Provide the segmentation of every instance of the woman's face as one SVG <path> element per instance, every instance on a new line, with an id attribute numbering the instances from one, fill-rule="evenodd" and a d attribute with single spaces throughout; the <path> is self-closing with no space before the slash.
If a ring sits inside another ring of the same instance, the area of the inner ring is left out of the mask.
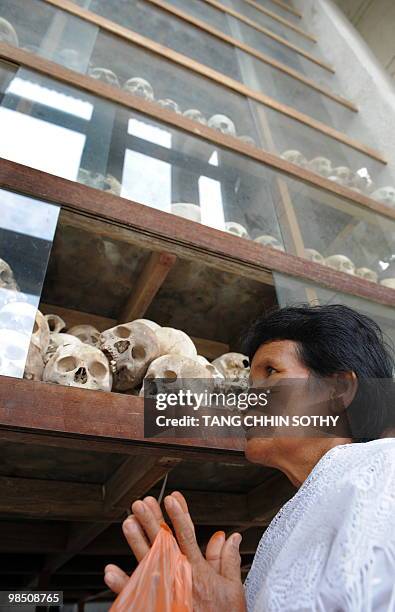
<path id="1" fill-rule="evenodd" d="M 271 392 L 266 412 L 276 414 L 288 415 L 317 414 L 317 409 L 327 410 L 329 393 L 328 385 L 323 385 L 311 393 L 311 372 L 300 360 L 295 342 L 287 340 L 278 340 L 261 345 L 254 356 L 251 366 L 250 381 L 251 387 L 268 389 L 282 383 L 277 390 Z M 289 462 L 301 460 L 309 445 L 307 438 L 290 434 L 290 429 L 279 429 L 275 427 L 269 430 L 265 429 L 265 437 L 259 427 L 247 432 L 247 441 L 245 453 L 248 460 L 267 466 L 278 468 L 287 473 L 286 467 Z"/>

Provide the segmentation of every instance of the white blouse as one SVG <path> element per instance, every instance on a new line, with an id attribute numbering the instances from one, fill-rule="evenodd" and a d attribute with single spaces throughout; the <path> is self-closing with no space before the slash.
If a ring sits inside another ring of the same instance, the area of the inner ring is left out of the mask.
<path id="1" fill-rule="evenodd" d="M 351 444 L 334 447 L 323 456 L 296 494 L 277 514 L 261 539 L 245 584 L 248 612 L 395 612 L 395 437 L 364 443 Z"/>

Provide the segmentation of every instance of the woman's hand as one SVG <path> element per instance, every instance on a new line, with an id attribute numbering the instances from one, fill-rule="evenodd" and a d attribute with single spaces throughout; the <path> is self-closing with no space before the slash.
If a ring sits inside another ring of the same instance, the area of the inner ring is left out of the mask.
<path id="1" fill-rule="evenodd" d="M 239 547 L 241 539 L 240 534 L 234 534 L 226 540 L 224 532 L 214 533 L 207 546 L 205 559 L 197 544 L 194 528 L 185 498 L 178 491 L 165 498 L 165 507 L 173 526 L 180 549 L 186 556 L 192 566 L 193 592 L 193 612 L 246 612 L 244 592 L 240 575 L 240 560 Z M 127 518 L 123 524 L 123 532 L 138 562 L 144 558 L 155 538 L 164 519 L 159 505 L 155 498 L 147 497 L 143 500 L 136 501 L 132 506 L 133 515 Z M 114 565 L 108 565 L 105 569 L 105 581 L 108 587 L 117 594 L 122 590 L 129 578 L 121 569 Z"/>

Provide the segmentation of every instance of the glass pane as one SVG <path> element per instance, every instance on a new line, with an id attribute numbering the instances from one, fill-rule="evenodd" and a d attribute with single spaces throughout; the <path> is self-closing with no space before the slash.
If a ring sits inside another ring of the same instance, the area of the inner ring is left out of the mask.
<path id="1" fill-rule="evenodd" d="M 44 366 L 40 350 L 49 342 L 49 332 L 46 322 L 40 314 L 36 315 L 58 218 L 59 207 L 18 194 L 9 192 L 2 189 L 0 193 L 0 208 L 1 212 L 0 229 L 0 374 L 19 378 L 40 379 Z"/>
<path id="2" fill-rule="evenodd" d="M 376 321 L 386 335 L 392 345 L 395 345 L 395 327 L 394 308 L 369 301 L 359 297 L 345 294 L 329 289 L 282 274 L 273 273 L 278 301 L 281 307 L 289 306 L 303 302 L 309 302 L 315 304 L 343 304 L 352 308 L 370 317 Z"/>
<path id="3" fill-rule="evenodd" d="M 100 0 L 92 0 L 89 9 L 101 15 L 197 61 L 219 72 L 266 94 L 319 120 L 341 129 L 346 128 L 350 120 L 351 111 L 290 76 L 241 51 L 237 51 L 234 47 L 173 16 L 146 3 L 135 0 L 119 5 L 115 15 L 110 3 Z"/>
<path id="4" fill-rule="evenodd" d="M 292 22 L 301 27 L 303 27 L 303 22 L 301 18 L 292 12 L 287 10 L 281 6 L 276 3 L 269 0 L 255 0 L 255 2 L 264 8 L 274 13 L 287 20 Z M 289 0 L 283 0 L 282 3 L 293 7 L 293 3 Z"/>
<path id="5" fill-rule="evenodd" d="M 395 223 L 363 206 L 359 206 L 280 174 L 249 158 L 233 153 L 125 108 L 27 71 L 20 71 L 9 85 L 1 110 L 2 134 L 0 153 L 3 157 L 108 191 L 126 198 L 212 226 L 303 257 L 313 256 L 305 248 L 320 251 L 321 257 L 344 256 L 352 261 L 353 269 L 369 268 L 375 272 L 379 263 L 392 255 Z M 327 265 L 342 266 L 342 260 L 332 261 Z M 36 145 L 38 139 L 42 144 L 39 156 Z M 14 138 L 17 128 L 20 138 Z"/>
<path id="6" fill-rule="evenodd" d="M 231 35 L 227 20 L 227 15 L 222 11 L 213 7 L 201 0 L 188 0 L 188 3 L 183 0 L 168 0 L 167 3 L 172 6 L 198 19 L 207 23 L 211 26 L 228 35 Z"/>

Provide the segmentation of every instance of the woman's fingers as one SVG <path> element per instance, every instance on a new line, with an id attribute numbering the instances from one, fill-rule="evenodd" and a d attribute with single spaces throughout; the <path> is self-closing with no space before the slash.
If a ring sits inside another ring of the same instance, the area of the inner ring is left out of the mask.
<path id="1" fill-rule="evenodd" d="M 126 539 L 138 562 L 141 561 L 150 549 L 150 545 L 144 532 L 138 520 L 135 516 L 131 515 L 122 523 L 122 529 Z"/>
<path id="2" fill-rule="evenodd" d="M 218 531 L 211 537 L 207 545 L 206 552 L 206 560 L 213 568 L 217 573 L 220 573 L 221 567 L 221 557 L 222 549 L 224 545 L 225 541 L 225 533 L 222 531 Z"/>
<path id="3" fill-rule="evenodd" d="M 144 499 L 144 501 L 139 500 L 134 502 L 131 507 L 133 514 L 139 523 L 151 543 L 152 544 L 159 530 L 160 526 L 160 521 L 154 513 L 150 506 L 153 506 L 152 502 L 146 503 Z M 155 514 L 158 514 L 157 509 Z"/>
<path id="4" fill-rule="evenodd" d="M 106 584 L 114 593 L 119 594 L 126 584 L 129 578 L 127 574 L 122 570 L 118 567 L 114 565 L 107 565 L 105 568 L 104 580 Z"/>
<path id="5" fill-rule="evenodd" d="M 240 542 L 241 544 L 242 537 L 239 533 L 235 533 L 226 540 L 223 546 L 221 556 L 221 575 L 226 578 L 233 581 L 240 581 L 241 577 L 240 567 L 241 561 L 239 550 Z"/>
<path id="6" fill-rule="evenodd" d="M 165 498 L 165 506 L 174 528 L 177 540 L 181 550 L 187 557 L 191 563 L 200 561 L 204 558 L 201 553 L 196 540 L 195 533 L 191 519 L 188 513 L 186 513 L 175 495 L 170 495 Z"/>
<path id="7" fill-rule="evenodd" d="M 164 518 L 162 512 L 162 511 L 158 502 L 155 498 L 151 496 L 146 496 L 143 501 L 150 509 L 152 513 L 157 521 L 159 526 L 162 522 L 164 522 Z"/>

